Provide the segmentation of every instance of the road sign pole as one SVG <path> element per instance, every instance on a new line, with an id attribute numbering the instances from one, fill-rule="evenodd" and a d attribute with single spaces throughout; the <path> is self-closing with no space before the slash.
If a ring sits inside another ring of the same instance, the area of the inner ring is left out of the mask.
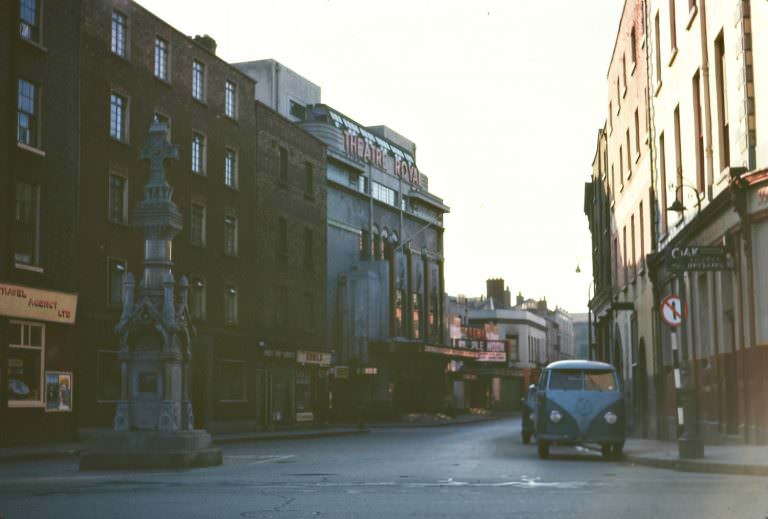
<path id="1" fill-rule="evenodd" d="M 682 363 L 680 356 L 680 350 L 676 356 L 673 349 L 673 356 L 677 358 L 675 376 L 677 394 L 678 428 L 683 433 L 678 436 L 678 454 L 680 459 L 694 459 L 704 457 L 704 449 L 703 442 L 699 435 L 698 426 L 697 399 L 697 385 L 694 371 L 690 369 L 694 362 L 692 345 L 688 344 L 684 330 L 687 325 L 687 313 L 683 304 L 684 298 L 680 297 L 681 326 L 672 332 L 674 346 L 677 346 L 677 336 L 679 332 L 683 350 Z M 682 296 L 686 294 L 684 277 L 681 273 L 678 282 L 678 293 Z"/>

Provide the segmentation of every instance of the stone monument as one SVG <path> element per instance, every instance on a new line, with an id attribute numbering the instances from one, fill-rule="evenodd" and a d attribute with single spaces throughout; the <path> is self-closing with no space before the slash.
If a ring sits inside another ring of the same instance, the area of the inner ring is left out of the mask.
<path id="1" fill-rule="evenodd" d="M 82 453 L 80 463 L 80 469 L 177 467 L 205 466 L 222 464 L 221 450 L 211 448 L 211 437 L 207 431 L 195 429 L 190 393 L 191 329 L 188 320 L 188 280 L 182 276 L 177 287 L 172 272 L 172 241 L 182 228 L 182 217 L 172 199 L 173 191 L 165 178 L 164 160 L 178 158 L 178 148 L 168 142 L 166 125 L 155 120 L 149 129 L 149 136 L 141 151 L 140 158 L 149 161 L 149 179 L 144 188 L 144 197 L 132 214 L 132 225 L 144 234 L 144 271 L 137 288 L 132 274 L 127 273 L 124 282 L 123 307 L 116 331 L 120 338 L 121 396 L 116 407 L 114 430 L 94 438 L 94 444 Z"/>

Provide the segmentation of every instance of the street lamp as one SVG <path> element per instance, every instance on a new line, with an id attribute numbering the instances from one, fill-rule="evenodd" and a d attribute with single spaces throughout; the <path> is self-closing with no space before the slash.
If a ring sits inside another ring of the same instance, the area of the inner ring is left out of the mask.
<path id="1" fill-rule="evenodd" d="M 705 194 L 689 184 L 680 184 L 676 187 L 675 192 L 676 198 L 672 205 L 667 208 L 667 211 L 674 211 L 682 214 L 686 209 L 682 201 L 682 192 L 683 188 L 689 188 L 695 193 L 696 197 L 697 215 L 701 209 L 701 202 L 705 199 Z M 679 192 L 681 194 L 678 196 L 677 196 Z"/>

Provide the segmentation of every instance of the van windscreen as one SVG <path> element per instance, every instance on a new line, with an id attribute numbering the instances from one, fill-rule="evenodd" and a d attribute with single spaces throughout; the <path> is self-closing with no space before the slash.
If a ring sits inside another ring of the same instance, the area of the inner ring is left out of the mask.
<path id="1" fill-rule="evenodd" d="M 613 372 L 601 370 L 584 370 L 584 389 L 588 391 L 599 391 L 606 392 L 617 391 L 615 376 Z"/>
<path id="2" fill-rule="evenodd" d="M 582 370 L 552 370 L 550 373 L 549 389 L 552 390 L 569 391 L 567 390 L 578 391 L 582 390 Z"/>

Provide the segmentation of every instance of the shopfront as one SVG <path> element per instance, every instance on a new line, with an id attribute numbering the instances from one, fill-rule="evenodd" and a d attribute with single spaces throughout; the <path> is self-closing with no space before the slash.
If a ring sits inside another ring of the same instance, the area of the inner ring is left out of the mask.
<path id="1" fill-rule="evenodd" d="M 3 343 L 0 377 L 0 444 L 56 440 L 73 440 L 76 435 L 76 399 L 75 355 L 73 343 L 77 295 L 9 284 L 0 283 L 0 337 Z"/>
<path id="2" fill-rule="evenodd" d="M 267 410 L 265 418 L 267 427 L 294 425 L 313 423 L 322 423 L 328 420 L 329 395 L 328 374 L 331 363 L 331 353 L 304 350 L 292 351 L 281 351 L 265 350 L 264 355 L 264 364 L 267 374 L 265 395 Z"/>

